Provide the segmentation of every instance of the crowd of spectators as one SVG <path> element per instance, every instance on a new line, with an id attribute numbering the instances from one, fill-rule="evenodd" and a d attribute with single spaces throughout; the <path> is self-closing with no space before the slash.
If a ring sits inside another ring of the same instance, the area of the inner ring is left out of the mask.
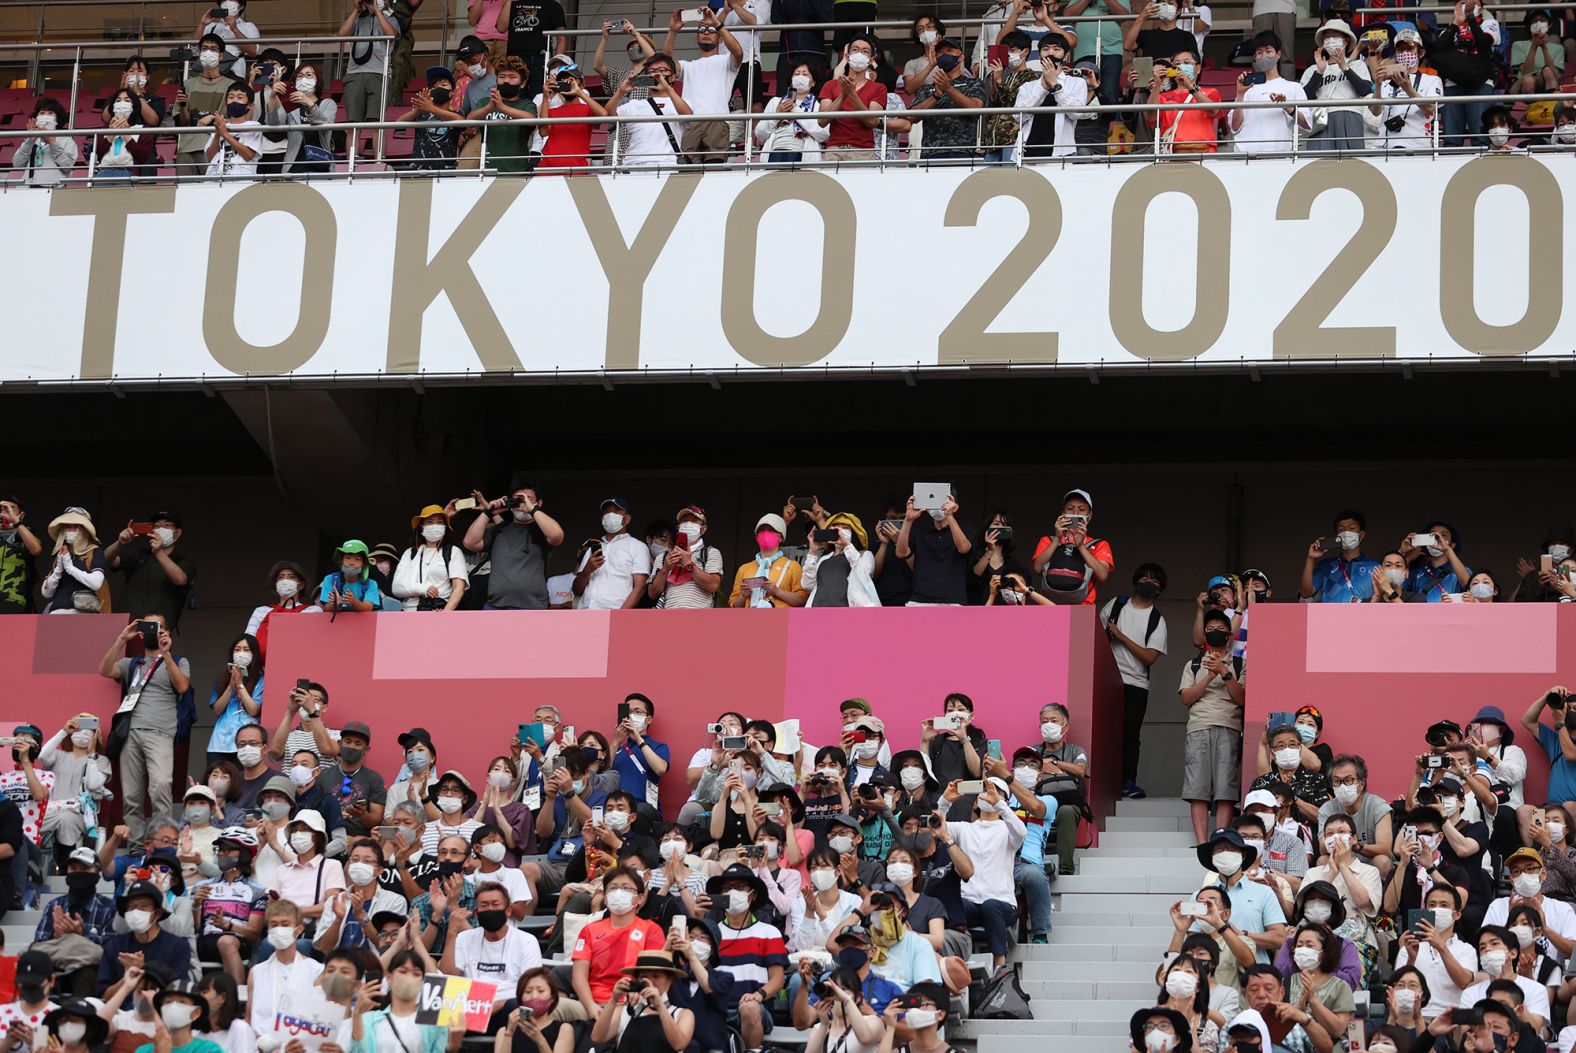
<path id="1" fill-rule="evenodd" d="M 991 7 L 970 43 L 928 12 L 915 18 L 906 62 L 870 30 L 826 31 L 781 29 L 774 77 L 767 83 L 760 27 L 860 17 L 861 2 L 738 0 L 674 12 L 660 45 L 626 21 L 605 21 L 588 73 L 575 60 L 558 0 L 476 0 L 466 9 L 472 32 L 458 43 L 454 67 L 432 66 L 414 83 L 412 24 L 420 0 L 352 0 L 337 34 L 352 40 L 331 84 L 323 64 L 277 47 L 262 47 L 243 0 L 229 0 L 203 15 L 188 72 L 155 76 L 141 56 L 129 59 L 119 87 L 99 98 L 103 127 L 83 143 L 61 131 L 72 123 L 56 98 L 38 98 L 10 164 L 24 183 L 59 186 L 85 159 L 97 183 L 158 178 L 162 162 L 182 176 L 320 175 L 354 148 L 363 160 L 379 156 L 374 133 L 312 132 L 312 126 L 384 119 L 441 127 L 412 129 L 403 168 L 427 172 L 484 167 L 503 172 L 719 164 L 740 160 L 746 139 L 759 162 L 789 166 L 823 160 L 1003 163 L 1118 153 L 1277 153 L 1474 147 L 1503 153 L 1536 145 L 1576 147 L 1576 106 L 1439 104 L 1442 97 L 1559 91 L 1576 39 L 1576 22 L 1553 8 L 1525 11 L 1518 28 L 1502 24 L 1486 6 L 1460 0 L 1449 17 L 1354 15 L 1349 0 L 1323 3 L 1310 54 L 1295 54 L 1295 16 L 1286 0 L 1255 0 L 1251 29 L 1230 53 L 1206 60 L 1204 42 L 1214 29 L 1210 7 L 1169 1 L 1126 6 L 1117 0 L 1014 0 Z M 1151 103 L 1199 105 L 1188 111 L 1075 112 L 1096 103 L 1129 108 Z M 963 111 L 984 107 L 1065 107 L 1066 113 L 969 116 Z M 598 118 L 663 115 L 670 121 L 620 124 L 597 140 Z M 1218 110 L 1225 88 L 1235 100 L 1288 106 Z M 529 122 L 490 129 L 441 125 L 483 120 Z M 622 60 L 607 55 L 615 34 L 626 40 Z M 1292 103 L 1320 100 L 1367 105 L 1295 107 Z M 728 119 L 744 110 L 770 117 L 754 123 Z M 676 59 L 681 39 L 698 57 Z M 176 86 L 169 98 L 157 91 L 160 80 Z M 161 163 L 160 143 L 175 147 Z"/>
<path id="2" fill-rule="evenodd" d="M 379 1029 L 435 1053 L 463 1037 L 413 1020 L 422 975 L 440 973 L 497 983 L 496 1050 L 669 1047 L 679 1049 L 761 1048 L 776 1027 L 810 1032 L 813 1048 L 940 1050 L 970 982 L 1007 967 L 1014 942 L 1049 942 L 1055 881 L 1075 872 L 1078 824 L 1088 821 L 1089 757 L 1065 705 L 1045 703 L 1035 742 L 1002 744 L 966 694 L 945 694 L 913 749 L 893 750 L 886 721 L 859 697 L 838 704 L 838 742 L 816 747 L 744 712 L 721 712 L 684 770 L 685 800 L 658 789 L 675 760 L 659 733 L 658 701 L 636 692 L 582 725 L 544 704 L 475 772 L 441 765 L 442 735 L 329 718 L 332 670 L 267 694 L 268 637 L 274 619 L 487 609 L 1069 604 L 1099 606 L 1125 690 L 1124 794 L 1133 797 L 1152 666 L 1173 645 L 1158 606 L 1168 575 L 1153 561 L 1135 568 L 1130 595 L 1114 594 L 1115 553 L 1095 531 L 1092 494 L 1069 489 L 1049 532 L 1020 546 L 1005 510 L 966 531 L 954 487 L 922 483 L 888 501 L 871 534 L 859 517 L 800 497 L 758 517 L 753 554 L 732 562 L 707 540 L 708 514 L 695 503 L 633 535 L 629 502 L 609 497 L 567 573 L 549 576 L 549 557 L 567 538 L 538 485 L 525 480 L 499 499 L 477 492 L 417 510 L 406 546 L 345 540 L 322 578 L 285 559 L 269 571 L 267 597 L 236 630 L 212 685 L 196 683 L 178 631 L 198 576 L 173 510 L 132 521 L 105 545 L 88 511 L 71 507 L 37 530 L 17 497 L 0 497 L 0 611 L 109 612 L 111 572 L 124 578 L 113 600 L 132 617 L 97 666 L 121 701 L 52 729 L 18 726 L 0 788 L 0 911 L 43 905 L 35 943 L 19 964 L 12 1040 L 49 1033 L 59 1044 L 247 1053 L 280 1045 L 270 1009 L 280 993 L 314 990 L 345 1008 L 338 1050 L 383 1053 Z M 1553 764 L 1547 788 L 1527 786 L 1527 757 L 1500 707 L 1429 725 L 1409 785 L 1370 789 L 1366 759 L 1330 747 L 1348 737 L 1312 705 L 1271 717 L 1254 756 L 1256 779 L 1240 785 L 1251 608 L 1275 601 L 1268 572 L 1216 575 L 1198 592 L 1177 698 L 1188 710 L 1183 786 L 1205 876 L 1195 897 L 1173 905 L 1156 1006 L 1132 1021 L 1137 1049 L 1327 1053 L 1368 1031 L 1368 1049 L 1502 1050 L 1576 1041 L 1576 851 L 1565 846 L 1576 797 L 1576 719 L 1560 686 L 1529 702 L 1518 725 Z M 1492 603 L 1502 598 L 1495 577 L 1464 564 L 1461 533 L 1444 520 L 1424 522 L 1376 560 L 1361 512 L 1341 510 L 1308 549 L 1297 593 L 1307 603 Z M 1553 524 L 1507 600 L 1553 602 L 1576 598 L 1576 529 Z M 175 744 L 193 736 L 200 693 L 214 716 L 201 777 L 173 800 Z M 404 758 L 398 771 L 376 771 L 367 760 L 375 740 L 393 734 Z M 119 776 L 120 826 L 99 825 L 112 775 Z M 39 878 L 63 871 L 70 892 L 41 905 Z"/>

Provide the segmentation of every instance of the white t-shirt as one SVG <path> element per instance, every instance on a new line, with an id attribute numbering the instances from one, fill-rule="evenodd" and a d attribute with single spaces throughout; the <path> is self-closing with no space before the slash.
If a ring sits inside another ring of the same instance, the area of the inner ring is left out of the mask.
<path id="1" fill-rule="evenodd" d="M 322 971 L 322 964 L 298 952 L 294 961 L 287 967 L 275 956 L 253 967 L 250 980 L 248 1014 L 253 1029 L 260 1034 L 272 1032 L 274 1022 L 276 999 L 280 993 L 293 993 L 300 996 L 309 993 Z"/>
<path id="2" fill-rule="evenodd" d="M 1236 151 L 1244 153 L 1273 152 L 1291 152 L 1296 116 L 1289 116 L 1281 108 L 1243 109 L 1242 127 L 1233 134 Z M 1239 97 L 1240 102 L 1269 102 L 1271 95 L 1283 95 L 1288 102 L 1306 100 L 1306 92 L 1300 83 L 1278 77 L 1261 84 L 1250 85 Z"/>
<path id="3" fill-rule="evenodd" d="M 25 1045 L 21 1043 L 5 1045 L 6 1053 L 21 1053 L 25 1049 L 42 1050 L 47 1048 L 49 1036 L 47 1029 L 43 1025 L 44 1018 L 59 1006 L 52 1000 L 46 1000 L 45 1006 L 35 1013 L 27 1013 L 19 1002 L 14 1001 L 0 1007 L 0 1030 L 9 1030 L 14 1023 L 22 1023 L 32 1028 L 34 1032 L 32 1043 Z"/>
<path id="4" fill-rule="evenodd" d="M 948 836 L 955 840 L 974 865 L 974 876 L 961 884 L 961 894 L 964 901 L 977 903 L 997 900 L 1008 903 L 1016 902 L 1014 869 L 1018 851 L 1025 839 L 1026 830 L 1021 820 L 1009 810 L 1000 820 L 971 822 L 947 822 Z"/>
<path id="5" fill-rule="evenodd" d="M 850 914 L 861 906 L 861 898 L 847 891 L 840 891 L 837 904 L 823 917 L 818 913 L 819 905 L 812 907 L 807 905 L 801 922 L 790 943 L 790 949 L 797 951 L 826 951 L 825 944 L 831 933 Z"/>
<path id="6" fill-rule="evenodd" d="M 733 85 L 740 68 L 729 51 L 720 46 L 715 54 L 692 60 L 682 60 L 678 63 L 683 97 L 695 115 L 726 114 Z"/>
<path id="7" fill-rule="evenodd" d="M 260 123 L 249 121 L 239 124 L 229 124 L 230 131 L 239 142 L 254 153 L 252 160 L 245 159 L 227 142 L 221 140 L 220 147 L 210 161 L 206 172 L 207 176 L 245 176 L 256 175 L 257 161 L 262 152 L 263 136 Z"/>
<path id="8" fill-rule="evenodd" d="M 1423 112 L 1422 107 L 1411 102 L 1406 91 L 1394 83 L 1386 82 L 1380 86 L 1380 97 L 1386 99 L 1399 98 L 1407 101 L 1384 107 L 1380 115 L 1381 122 L 1401 115 L 1405 122 L 1399 131 L 1392 132 L 1381 124 L 1378 142 L 1385 149 L 1431 149 L 1433 119 Z M 1424 97 L 1437 97 L 1443 94 L 1442 81 L 1437 75 L 1418 71 L 1411 75 L 1415 93 Z"/>
<path id="9" fill-rule="evenodd" d="M 510 866 L 500 866 L 497 870 L 490 873 L 484 873 L 478 870 L 471 874 L 472 879 L 478 887 L 482 884 L 490 882 L 501 885 L 508 891 L 510 904 L 528 902 L 532 899 L 531 891 L 520 870 Z"/>
<path id="10" fill-rule="evenodd" d="M 1543 917 L 1544 929 L 1558 934 L 1566 940 L 1576 939 L 1576 910 L 1571 904 L 1545 895 L 1539 909 Z M 1485 914 L 1482 925 L 1506 926 L 1509 907 L 1509 897 L 1501 897 L 1492 901 Z M 1551 946 L 1550 953 L 1555 953 Z"/>
<path id="11" fill-rule="evenodd" d="M 1547 987 L 1536 980 L 1518 975 L 1514 978 L 1517 985 L 1522 991 L 1524 998 L 1523 1004 L 1527 1012 L 1549 1020 L 1550 1013 Z M 1458 1008 L 1470 1008 L 1488 996 L 1487 991 L 1490 981 L 1485 981 L 1472 985 L 1463 991 Z"/>
<path id="12" fill-rule="evenodd" d="M 760 62 L 760 51 L 759 34 L 755 31 L 741 31 L 737 28 L 745 24 L 736 10 L 729 8 L 728 13 L 723 20 L 723 25 L 730 30 L 739 42 L 745 56 L 745 61 Z M 757 26 L 771 25 L 772 20 L 772 9 L 771 0 L 746 0 L 743 7 L 755 17 Z"/>
<path id="13" fill-rule="evenodd" d="M 1451 980 L 1440 953 L 1430 944 L 1420 941 L 1417 960 L 1412 962 L 1405 946 L 1398 952 L 1395 969 L 1411 964 L 1424 976 L 1432 998 L 1422 1011 L 1424 1019 L 1430 1019 L 1461 1004 L 1461 989 Z M 1452 934 L 1446 946 L 1450 956 L 1471 973 L 1478 971 L 1478 955 L 1473 947 Z"/>
<path id="14" fill-rule="evenodd" d="M 406 916 L 409 912 L 408 902 L 404 896 L 379 887 L 365 909 L 364 914 L 368 920 L 380 913 L 395 913 Z M 330 897 L 318 923 L 317 931 L 321 933 L 331 928 L 337 915 L 334 905 L 336 898 Z M 347 923 L 353 925 L 357 923 L 352 920 Z"/>
<path id="15" fill-rule="evenodd" d="M 549 607 L 573 606 L 575 598 L 572 589 L 574 574 L 568 573 L 547 578 L 546 586 L 549 596 Z"/>
<path id="16" fill-rule="evenodd" d="M 1198 56 L 1202 58 L 1206 39 L 1211 29 L 1201 27 L 1206 26 L 1212 27 L 1214 21 L 1210 6 L 1200 4 L 1195 6 L 1192 13 L 1188 14 L 1178 13 L 1177 27 L 1193 34 L 1198 47 Z"/>
<path id="17" fill-rule="evenodd" d="M 242 39 L 254 40 L 260 38 L 260 33 L 255 24 L 243 18 L 237 18 L 234 31 L 224 20 L 211 21 L 205 30 L 227 41 Z M 231 68 L 232 75 L 237 79 L 245 80 L 246 76 L 246 60 L 237 46 L 226 44 L 226 53 L 237 60 Z"/>
<path id="18" fill-rule="evenodd" d="M 422 545 L 413 553 L 408 549 L 402 554 L 392 579 L 392 594 L 402 600 L 406 611 L 416 611 L 420 599 L 426 596 L 429 587 L 436 587 L 440 599 L 447 600 L 452 596 L 454 589 L 452 582 L 455 578 L 468 585 L 468 572 L 463 548 L 458 544 L 451 544 L 447 566 L 444 562 L 442 545 L 435 549 Z"/>
<path id="19" fill-rule="evenodd" d="M 633 589 L 633 578 L 637 575 L 649 576 L 651 568 L 650 550 L 645 543 L 626 534 L 621 534 L 610 540 L 604 539 L 602 547 L 603 565 L 590 576 L 576 604 L 577 609 L 595 609 L 610 610 L 620 608 Z M 671 147 L 658 122 L 631 125 L 631 155 L 640 151 L 641 131 L 652 131 L 659 137 L 671 163 L 673 159 Z M 622 114 L 631 105 L 650 110 L 642 101 L 623 104 L 618 110 Z M 630 163 L 656 164 L 657 160 Z M 663 107 L 671 111 L 671 104 Z M 665 98 L 659 102 L 669 104 Z M 675 135 L 682 134 L 675 128 Z"/>
<path id="20" fill-rule="evenodd" d="M 1118 626 L 1122 633 L 1139 645 L 1155 649 L 1162 655 L 1167 654 L 1168 640 L 1167 624 L 1163 617 L 1158 620 L 1153 633 L 1146 638 L 1153 606 L 1140 609 L 1130 601 L 1123 608 L 1117 620 Z M 1111 646 L 1114 658 L 1124 683 L 1139 688 L 1147 688 L 1149 684 L 1149 669 L 1125 645 L 1113 640 Z M 1102 624 L 1109 620 L 1116 601 L 1113 597 L 1102 609 L 1101 618 Z"/>
<path id="21" fill-rule="evenodd" d="M 498 984 L 501 991 L 513 991 L 520 975 L 543 964 L 538 941 L 530 934 L 509 925 L 505 927 L 506 938 L 495 942 L 486 941 L 484 929 L 476 928 L 469 929 L 455 936 L 454 960 L 461 976 Z"/>

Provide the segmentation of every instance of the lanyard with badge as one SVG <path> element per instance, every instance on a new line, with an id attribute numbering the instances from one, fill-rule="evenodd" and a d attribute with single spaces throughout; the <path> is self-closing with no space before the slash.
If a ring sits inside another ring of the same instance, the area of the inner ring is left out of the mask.
<path id="1" fill-rule="evenodd" d="M 626 740 L 623 747 L 629 760 L 634 764 L 640 776 L 645 782 L 645 800 L 653 808 L 659 808 L 658 799 L 659 795 L 658 780 L 652 777 L 647 767 L 642 761 L 640 754 L 644 746 L 637 748 L 631 740 Z"/>
<path id="2" fill-rule="evenodd" d="M 150 664 L 144 663 L 128 686 L 126 694 L 120 706 L 116 711 L 116 715 L 130 712 L 138 703 L 140 695 L 163 661 L 163 656 L 161 655 Z"/>

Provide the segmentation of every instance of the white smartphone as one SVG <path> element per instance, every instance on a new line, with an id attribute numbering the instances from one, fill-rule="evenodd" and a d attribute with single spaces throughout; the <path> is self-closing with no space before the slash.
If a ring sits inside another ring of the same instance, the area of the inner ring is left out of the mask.
<path id="1" fill-rule="evenodd" d="M 1197 902 L 1187 902 L 1185 901 L 1180 904 L 1179 913 L 1185 917 L 1206 917 L 1209 911 L 1207 905 Z"/>
<path id="2" fill-rule="evenodd" d="M 1413 535 L 1412 544 L 1416 547 L 1438 546 L 1438 541 L 1437 536 L 1433 533 L 1419 533 Z"/>
<path id="3" fill-rule="evenodd" d="M 684 24 L 693 24 L 701 22 L 704 17 L 704 8 L 694 8 L 692 9 L 686 9 L 681 12 L 681 18 Z"/>
<path id="4" fill-rule="evenodd" d="M 945 731 L 955 730 L 961 726 L 961 717 L 955 713 L 950 713 L 932 718 L 932 724 L 933 728 L 938 731 Z"/>

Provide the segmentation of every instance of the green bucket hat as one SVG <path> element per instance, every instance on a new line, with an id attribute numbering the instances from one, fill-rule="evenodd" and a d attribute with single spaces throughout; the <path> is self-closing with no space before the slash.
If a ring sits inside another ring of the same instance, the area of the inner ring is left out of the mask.
<path id="1" fill-rule="evenodd" d="M 370 556 L 368 547 L 365 542 L 351 538 L 339 546 L 335 551 L 336 555 L 344 555 L 353 554 L 362 556 L 365 562 L 360 580 L 366 580 L 370 571 Z"/>

